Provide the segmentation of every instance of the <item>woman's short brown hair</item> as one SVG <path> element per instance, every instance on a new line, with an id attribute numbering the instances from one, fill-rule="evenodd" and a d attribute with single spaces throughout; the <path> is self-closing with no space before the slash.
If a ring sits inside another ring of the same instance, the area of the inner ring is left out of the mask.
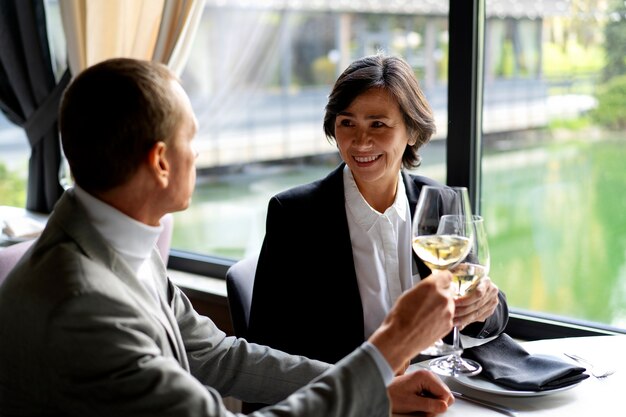
<path id="1" fill-rule="evenodd" d="M 122 184 L 129 180 L 157 141 L 168 141 L 174 133 L 182 114 L 179 108 L 170 83 L 178 78 L 164 64 L 125 58 L 116 58 L 101 62 L 86 69 L 73 80 L 64 93 L 60 108 L 59 122 L 63 149 L 69 163 L 72 174 L 77 184 L 88 191 L 105 191 Z"/>
<path id="2" fill-rule="evenodd" d="M 407 145 L 403 155 L 402 161 L 404 168 L 411 168 L 419 166 L 421 162 L 421 157 L 418 152 L 420 147 L 427 143 L 435 132 L 436 128 L 432 110 L 423 93 L 412 69 L 406 61 L 398 57 L 386 57 L 380 54 L 365 57 L 355 61 L 339 76 L 330 94 L 326 108 L 323 127 L 326 137 L 332 142 L 336 141 L 335 132 L 335 123 L 337 114 L 346 109 L 357 96 L 372 88 L 382 88 L 389 92 L 397 101 L 404 120 L 409 138 L 415 139 L 415 145 Z"/>

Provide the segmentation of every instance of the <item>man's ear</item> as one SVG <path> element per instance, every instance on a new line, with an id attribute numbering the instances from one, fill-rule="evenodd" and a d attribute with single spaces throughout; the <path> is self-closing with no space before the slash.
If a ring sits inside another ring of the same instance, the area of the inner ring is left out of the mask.
<path id="1" fill-rule="evenodd" d="M 157 141 L 149 151 L 148 158 L 149 169 L 153 177 L 162 188 L 166 188 L 169 182 L 170 169 L 170 165 L 166 157 L 167 145 L 162 141 Z"/>

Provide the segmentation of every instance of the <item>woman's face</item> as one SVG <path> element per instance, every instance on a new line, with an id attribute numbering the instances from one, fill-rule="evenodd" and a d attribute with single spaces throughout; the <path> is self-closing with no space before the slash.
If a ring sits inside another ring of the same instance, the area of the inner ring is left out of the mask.
<path id="1" fill-rule="evenodd" d="M 349 167 L 361 192 L 365 189 L 378 190 L 382 187 L 393 187 L 394 192 L 404 152 L 408 144 L 413 145 L 416 140 L 409 140 L 405 123 L 398 104 L 394 98 L 384 89 L 378 88 L 372 88 L 356 97 L 348 107 L 337 115 L 335 123 L 335 132 L 336 142 L 343 160 Z"/>

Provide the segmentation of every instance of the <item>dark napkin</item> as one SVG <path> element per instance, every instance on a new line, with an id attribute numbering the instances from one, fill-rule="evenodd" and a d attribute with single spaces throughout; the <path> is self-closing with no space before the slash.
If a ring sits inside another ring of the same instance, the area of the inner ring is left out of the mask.
<path id="1" fill-rule="evenodd" d="M 552 357 L 540 355 L 531 355 L 509 336 L 505 332 L 495 339 L 482 345 L 464 350 L 463 357 L 477 361 L 483 366 L 482 375 L 487 379 L 499 385 L 517 390 L 528 391 L 544 391 L 569 386 L 590 377 L 583 373 L 586 369 Z"/>

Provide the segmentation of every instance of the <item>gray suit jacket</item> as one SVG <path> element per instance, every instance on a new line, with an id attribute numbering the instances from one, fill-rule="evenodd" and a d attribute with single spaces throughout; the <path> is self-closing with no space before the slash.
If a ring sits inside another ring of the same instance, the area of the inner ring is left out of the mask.
<path id="1" fill-rule="evenodd" d="M 334 367 L 227 336 L 207 318 L 197 314 L 187 298 L 167 277 L 165 268 L 156 250 L 152 254 L 152 264 L 157 271 L 158 301 L 145 289 L 123 259 L 109 246 L 92 226 L 71 192 L 67 191 L 57 205 L 44 232 L 0 287 L 0 416 L 230 416 L 221 401 L 221 396 L 233 396 L 249 402 L 278 403 L 259 412 L 256 416 L 388 416 L 391 408 L 382 380 L 372 359 L 360 347 Z M 299 389 L 299 395 L 286 396 Z"/>

